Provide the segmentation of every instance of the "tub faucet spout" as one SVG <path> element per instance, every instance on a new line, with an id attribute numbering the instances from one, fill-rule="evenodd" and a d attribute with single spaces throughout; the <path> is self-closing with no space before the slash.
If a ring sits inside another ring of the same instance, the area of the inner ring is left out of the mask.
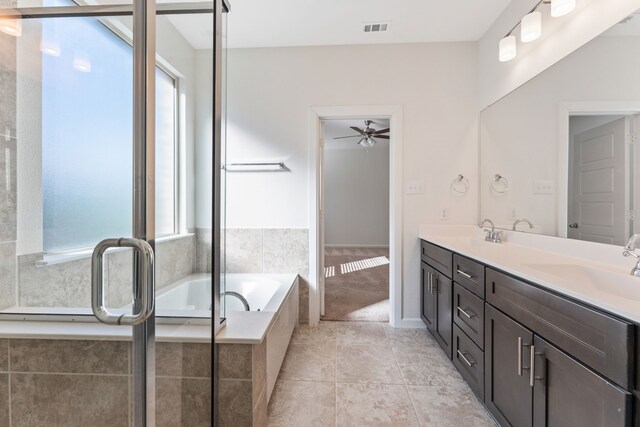
<path id="1" fill-rule="evenodd" d="M 244 305 L 245 311 L 250 311 L 250 307 L 248 302 L 246 298 L 244 296 L 237 292 L 231 291 L 226 291 L 221 294 L 222 298 L 228 295 L 233 296 L 239 299 L 242 303 Z"/>

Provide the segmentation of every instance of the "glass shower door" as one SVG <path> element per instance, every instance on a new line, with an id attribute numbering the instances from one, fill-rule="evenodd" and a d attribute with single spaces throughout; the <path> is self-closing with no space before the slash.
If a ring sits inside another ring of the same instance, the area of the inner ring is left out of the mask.
<path id="1" fill-rule="evenodd" d="M 194 156 L 194 103 L 196 74 L 208 77 L 194 65 L 195 53 L 185 58 L 185 49 L 197 43 L 197 39 L 180 48 L 178 41 L 189 29 L 172 17 L 192 15 L 213 21 L 212 3 L 164 3 L 156 6 L 153 1 L 121 1 L 125 4 L 81 6 L 69 0 L 0 0 L 0 425 L 95 426 L 211 425 L 211 303 L 211 272 L 200 266 L 199 254 L 211 251 L 211 241 L 198 240 L 198 226 L 188 219 L 194 214 L 196 181 L 191 180 L 188 159 Z M 195 300 L 188 301 L 191 288 L 200 292 Z M 189 279 L 196 284 L 174 293 Z"/>

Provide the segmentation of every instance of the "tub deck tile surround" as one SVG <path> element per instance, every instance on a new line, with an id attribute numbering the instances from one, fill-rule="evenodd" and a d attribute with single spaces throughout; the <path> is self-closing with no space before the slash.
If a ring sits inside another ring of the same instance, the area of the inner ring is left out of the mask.
<path id="1" fill-rule="evenodd" d="M 225 247 L 226 273 L 298 274 L 300 278 L 299 287 L 299 323 L 304 324 L 309 324 L 309 233 L 308 229 L 250 229 L 230 228 L 225 230 Z"/>
<path id="2" fill-rule="evenodd" d="M 129 342 L 115 341 L 40 339 L 0 339 L 0 425 L 9 427 L 28 426 L 69 427 L 78 426 L 128 426 L 131 418 L 131 351 Z M 210 425 L 211 409 L 211 344 L 165 343 L 156 343 L 157 353 L 157 426 L 204 427 Z"/>
<path id="3" fill-rule="evenodd" d="M 450 362 L 425 329 L 394 329 L 383 323 L 361 322 L 321 322 L 316 328 L 301 324 L 295 331 L 284 364 L 288 369 L 279 377 L 268 408 L 269 427 L 312 426 L 441 426 L 448 427 L 461 426 L 496 427 L 495 423 L 455 369 L 443 370 L 442 366 L 451 366 Z M 316 359 L 299 357 L 318 344 L 337 350 L 333 356 L 338 371 L 341 358 L 352 357 L 351 366 L 363 365 L 351 377 L 329 376 L 319 379 L 315 376 Z M 380 378 L 374 371 L 389 369 L 389 361 L 370 357 L 365 353 L 353 353 L 353 347 L 367 347 L 371 350 L 383 347 L 391 351 L 388 357 L 401 377 Z"/>

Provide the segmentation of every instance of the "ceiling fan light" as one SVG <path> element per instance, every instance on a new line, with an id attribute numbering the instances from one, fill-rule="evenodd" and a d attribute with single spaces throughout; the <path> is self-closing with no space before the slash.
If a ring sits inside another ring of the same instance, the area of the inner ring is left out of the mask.
<path id="1" fill-rule="evenodd" d="M 500 40 L 499 45 L 499 58 L 500 62 L 506 62 L 511 60 L 515 58 L 517 53 L 516 42 L 516 37 L 512 35 L 507 36 Z"/>
<path id="2" fill-rule="evenodd" d="M 532 42 L 540 37 L 542 32 L 542 16 L 540 12 L 536 11 L 524 16 L 521 22 L 521 41 L 524 43 Z"/>
<path id="3" fill-rule="evenodd" d="M 576 4 L 576 0 L 551 0 L 551 17 L 560 17 L 565 15 L 569 13 L 575 9 Z"/>

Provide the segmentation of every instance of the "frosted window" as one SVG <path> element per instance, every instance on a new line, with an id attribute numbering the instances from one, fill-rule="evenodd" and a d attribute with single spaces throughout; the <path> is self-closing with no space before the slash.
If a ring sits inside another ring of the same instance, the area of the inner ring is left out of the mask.
<path id="1" fill-rule="evenodd" d="M 61 18 L 42 21 L 42 132 L 44 227 L 44 252 L 56 252 L 91 247 L 104 238 L 128 236 L 132 235 L 132 72 L 133 63 L 131 46 L 95 19 L 79 18 Z M 157 195 L 157 235 L 172 234 L 175 230 L 175 85 L 173 78 L 157 68 L 157 165 L 156 169 Z"/>

